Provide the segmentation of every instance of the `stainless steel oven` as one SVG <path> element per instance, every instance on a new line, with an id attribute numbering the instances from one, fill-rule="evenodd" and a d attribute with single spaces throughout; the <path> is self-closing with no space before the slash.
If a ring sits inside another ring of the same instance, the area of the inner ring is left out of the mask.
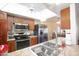
<path id="1" fill-rule="evenodd" d="M 22 40 L 20 41 L 16 41 L 16 48 L 17 50 L 22 49 L 28 47 L 29 47 L 30 43 L 29 40 Z"/>
<path id="2" fill-rule="evenodd" d="M 16 40 L 16 48 L 17 50 L 28 47 L 30 44 L 29 37 L 26 35 L 16 35 L 14 36 Z"/>
<path id="3" fill-rule="evenodd" d="M 28 24 L 24 24 L 16 23 L 14 27 L 14 35 L 16 42 L 16 46 L 17 50 L 24 48 L 29 46 L 30 42 L 29 43 L 29 38 L 27 34 L 23 34 L 26 32 L 28 32 Z"/>

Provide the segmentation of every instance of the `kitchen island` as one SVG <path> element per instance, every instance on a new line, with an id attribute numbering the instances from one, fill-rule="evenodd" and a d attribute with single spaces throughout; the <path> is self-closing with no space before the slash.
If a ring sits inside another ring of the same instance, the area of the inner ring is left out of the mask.
<path id="1" fill-rule="evenodd" d="M 79 45 L 68 45 L 70 46 L 66 46 L 65 48 L 61 48 L 60 47 L 61 51 L 58 56 L 79 56 Z M 19 50 L 9 53 L 7 54 L 10 56 L 38 56 L 30 49 L 33 47 L 38 46 L 44 44 L 42 43 L 40 44 L 39 44 L 29 47 Z M 53 42 L 53 40 L 48 41 L 51 42 Z M 44 43 L 45 43 L 45 42 L 44 41 Z"/>

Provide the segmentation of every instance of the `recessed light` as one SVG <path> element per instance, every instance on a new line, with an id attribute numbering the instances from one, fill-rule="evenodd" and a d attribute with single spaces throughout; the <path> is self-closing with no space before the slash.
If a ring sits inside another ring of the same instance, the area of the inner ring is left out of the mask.
<path id="1" fill-rule="evenodd" d="M 62 3 L 55 3 L 56 5 L 60 5 Z"/>
<path id="2" fill-rule="evenodd" d="M 59 21 L 55 23 L 59 24 L 62 22 Z"/>

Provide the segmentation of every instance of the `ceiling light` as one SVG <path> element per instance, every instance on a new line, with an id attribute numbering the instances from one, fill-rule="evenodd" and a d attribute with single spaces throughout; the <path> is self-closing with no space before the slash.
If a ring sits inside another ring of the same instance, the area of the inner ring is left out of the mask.
<path id="1" fill-rule="evenodd" d="M 47 3 L 50 5 L 54 4 L 59 5 L 62 3 Z"/>
<path id="2" fill-rule="evenodd" d="M 55 23 L 59 24 L 57 25 L 60 25 L 61 22 L 59 21 Z"/>
<path id="3" fill-rule="evenodd" d="M 60 5 L 62 3 L 55 3 L 56 5 Z"/>

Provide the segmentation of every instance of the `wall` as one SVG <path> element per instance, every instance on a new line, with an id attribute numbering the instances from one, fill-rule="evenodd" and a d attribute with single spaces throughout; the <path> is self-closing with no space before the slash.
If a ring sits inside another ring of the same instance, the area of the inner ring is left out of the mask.
<path id="1" fill-rule="evenodd" d="M 72 4 L 70 5 L 71 9 L 71 35 L 72 43 L 74 44 L 78 44 L 79 46 L 79 3 L 75 3 L 77 4 Z"/>
<path id="2" fill-rule="evenodd" d="M 76 34 L 76 39 L 75 40 L 76 44 L 78 44 L 79 46 L 79 3 L 74 4 L 75 6 L 75 16 L 76 28 L 76 32 L 75 30 Z"/>
<path id="3" fill-rule="evenodd" d="M 54 18 L 51 18 L 44 22 L 47 26 L 48 28 L 48 40 L 52 39 L 52 34 L 55 30 L 56 32 L 56 29 L 58 25 L 55 23 L 58 21 L 57 17 L 52 17 Z"/>
<path id="4" fill-rule="evenodd" d="M 71 26 L 71 34 L 72 44 L 79 44 L 79 3 L 75 3 L 77 4 L 70 4 L 70 14 Z"/>

